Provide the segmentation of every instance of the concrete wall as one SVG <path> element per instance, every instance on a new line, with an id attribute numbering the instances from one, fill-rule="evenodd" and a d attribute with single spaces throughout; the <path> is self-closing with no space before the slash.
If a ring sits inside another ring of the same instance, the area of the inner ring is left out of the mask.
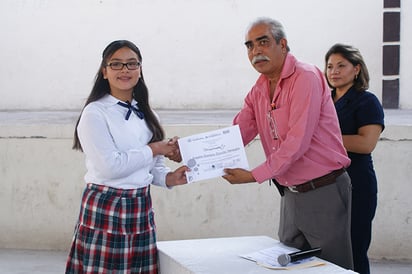
<path id="1" fill-rule="evenodd" d="M 108 43 L 116 39 L 128 39 L 133 41 L 142 49 L 144 74 L 151 93 L 152 106 L 158 108 L 197 109 L 236 109 L 241 106 L 244 96 L 256 79 L 256 74 L 248 61 L 243 43 L 246 25 L 258 16 L 268 16 L 279 19 L 285 26 L 292 52 L 299 58 L 323 68 L 324 54 L 333 43 L 342 42 L 353 44 L 360 49 L 370 70 L 372 91 L 381 99 L 382 90 L 382 51 L 383 1 L 369 0 L 358 1 L 302 0 L 275 1 L 271 0 L 210 0 L 206 1 L 186 0 L 124 0 L 120 1 L 76 0 L 2 0 L 0 4 L 0 59 L 3 64 L 0 68 L 0 110 L 26 109 L 31 110 L 43 110 L 80 109 L 89 92 L 100 61 L 101 52 Z M 411 1 L 402 1 L 401 18 L 401 108 L 412 108 L 412 94 L 406 90 L 412 85 L 409 66 L 411 55 L 409 50 L 411 42 Z"/>
<path id="2" fill-rule="evenodd" d="M 0 248 L 68 250 L 79 208 L 81 195 L 84 186 L 83 177 L 85 172 L 83 154 L 70 149 L 75 119 L 79 113 L 70 113 L 56 112 L 34 119 L 35 113 L 0 113 L 0 122 Z M 280 197 L 273 185 L 263 184 L 231 185 L 222 179 L 218 178 L 167 190 L 152 186 L 152 193 L 159 240 L 169 240 L 232 236 L 266 235 L 277 239 Z M 412 127 L 411 123 L 412 111 L 404 117 L 405 124 L 393 124 L 388 117 L 387 126 L 374 154 L 375 164 L 379 181 L 379 204 L 374 224 L 373 239 L 370 254 L 372 258 L 403 259 L 412 260 L 412 201 L 410 197 L 412 186 L 409 172 L 412 168 Z M 165 123 L 167 136 L 184 136 L 228 126 L 231 121 L 205 124 Z M 246 148 L 249 163 L 251 168 L 262 162 L 264 156 L 258 138 Z M 184 116 L 196 118 L 189 112 Z M 171 167 L 176 167 L 176 163 L 169 163 Z M 184 119 L 176 119 L 179 123 Z"/>

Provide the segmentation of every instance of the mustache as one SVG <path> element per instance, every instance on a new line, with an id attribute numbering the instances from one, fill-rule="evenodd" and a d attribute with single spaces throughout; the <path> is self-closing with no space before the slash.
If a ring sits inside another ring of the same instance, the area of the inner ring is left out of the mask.
<path id="1" fill-rule="evenodd" d="M 270 61 L 270 58 L 264 55 L 258 55 L 254 57 L 253 56 L 252 63 L 253 64 L 257 63 L 255 62 L 264 61 Z"/>

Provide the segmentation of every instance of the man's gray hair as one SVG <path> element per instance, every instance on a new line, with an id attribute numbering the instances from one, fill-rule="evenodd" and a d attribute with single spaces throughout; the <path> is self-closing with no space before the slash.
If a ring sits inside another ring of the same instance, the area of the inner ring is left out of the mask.
<path id="1" fill-rule="evenodd" d="M 262 24 L 267 25 L 271 28 L 270 29 L 271 33 L 277 44 L 279 44 L 280 40 L 284 38 L 285 39 L 287 40 L 286 34 L 283 25 L 278 21 L 274 19 L 266 17 L 260 17 L 253 21 L 248 27 L 246 33 L 248 33 L 252 27 Z M 287 50 L 289 53 L 290 49 L 289 46 L 287 45 Z"/>

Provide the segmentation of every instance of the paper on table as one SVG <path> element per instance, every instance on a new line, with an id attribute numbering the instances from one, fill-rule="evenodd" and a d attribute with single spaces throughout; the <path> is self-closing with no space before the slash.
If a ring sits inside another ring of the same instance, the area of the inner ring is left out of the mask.
<path id="1" fill-rule="evenodd" d="M 186 173 L 188 183 L 218 177 L 224 175 L 223 168 L 238 168 L 249 169 L 249 167 L 240 132 L 239 125 L 233 126 L 181 138 L 178 141 L 183 163 L 192 170 Z"/>
<path id="2" fill-rule="evenodd" d="M 298 251 L 298 249 L 288 247 L 282 244 L 277 244 L 276 246 L 269 248 L 264 249 L 254 252 L 242 255 L 240 257 L 256 262 L 257 264 L 270 269 L 291 269 L 304 268 L 323 265 L 326 263 L 319 260 L 315 257 L 308 258 L 291 263 L 286 266 L 282 266 L 278 263 L 277 258 L 283 254 L 287 254 Z"/>

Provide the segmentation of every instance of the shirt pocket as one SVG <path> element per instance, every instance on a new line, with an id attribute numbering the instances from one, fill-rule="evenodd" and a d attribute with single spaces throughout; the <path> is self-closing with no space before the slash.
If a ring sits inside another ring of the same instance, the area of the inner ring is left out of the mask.
<path id="1" fill-rule="evenodd" d="M 280 140 L 284 140 L 285 139 L 289 129 L 288 125 L 289 115 L 289 109 L 284 107 L 282 108 L 283 107 L 279 108 L 278 108 L 271 111 L 271 116 L 274 122 L 275 129 L 277 133 L 277 135 Z"/>

